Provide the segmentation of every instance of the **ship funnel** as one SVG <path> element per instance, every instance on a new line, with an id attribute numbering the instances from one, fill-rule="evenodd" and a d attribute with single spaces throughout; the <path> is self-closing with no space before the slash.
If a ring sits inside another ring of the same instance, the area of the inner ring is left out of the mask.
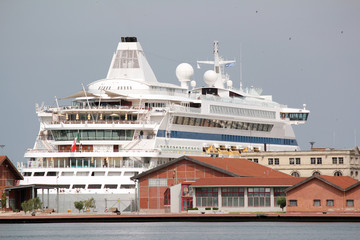
<path id="1" fill-rule="evenodd" d="M 129 80 L 127 79 L 153 83 L 158 82 L 146 58 L 142 48 L 136 37 L 122 37 L 121 41 L 118 45 L 117 49 L 113 56 L 109 69 L 106 79 L 118 79 Z"/>

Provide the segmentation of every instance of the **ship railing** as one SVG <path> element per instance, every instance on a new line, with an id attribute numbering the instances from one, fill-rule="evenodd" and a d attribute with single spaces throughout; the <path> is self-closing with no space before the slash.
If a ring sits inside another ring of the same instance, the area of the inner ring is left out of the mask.
<path id="1" fill-rule="evenodd" d="M 104 120 L 71 120 L 53 121 L 49 122 L 48 124 L 52 125 L 61 124 L 130 124 L 150 124 L 152 125 L 157 123 L 153 121 L 150 121 L 147 119 L 143 120 L 129 121 L 123 120 L 108 120 L 110 121 Z"/>
<path id="2" fill-rule="evenodd" d="M 171 111 L 180 112 L 184 112 L 197 113 L 201 113 L 201 108 L 196 108 L 179 105 L 175 105 L 175 104 L 171 106 Z"/>
<path id="3" fill-rule="evenodd" d="M 201 95 L 200 98 L 200 100 L 209 100 L 218 102 L 229 103 L 241 104 L 244 105 L 266 107 L 286 107 L 286 105 L 281 104 L 274 102 L 269 102 L 257 101 L 249 99 L 245 100 L 237 98 L 223 98 L 218 96 L 208 95 Z"/>
<path id="4" fill-rule="evenodd" d="M 121 164 L 93 165 L 92 164 L 84 165 L 72 166 L 68 165 L 64 166 L 65 165 L 59 165 L 52 163 L 53 164 L 48 164 L 45 162 L 36 161 L 33 161 L 29 162 L 18 162 L 17 164 L 17 168 L 20 172 L 21 171 L 25 169 L 45 168 L 43 169 L 52 168 L 74 168 L 78 169 L 91 168 L 99 168 L 103 169 L 114 168 L 149 168 L 151 164 L 147 163 L 138 163 L 134 161 L 128 161 L 124 162 Z"/>
<path id="5" fill-rule="evenodd" d="M 116 151 L 116 153 L 137 153 L 141 152 L 150 153 L 157 153 L 160 151 L 157 149 L 120 149 Z M 57 150 L 39 149 L 28 149 L 27 148 L 26 153 L 58 153 L 71 152 L 71 150 Z M 110 152 L 114 152 L 111 148 L 111 150 L 108 150 L 106 149 L 97 151 L 86 149 L 82 149 L 84 150 L 77 150 L 73 152 L 83 153 L 82 152 L 86 153 L 91 152 L 104 152 L 108 153 Z"/>
<path id="6" fill-rule="evenodd" d="M 48 113 L 62 111 L 82 110 L 127 110 L 139 112 L 140 111 L 144 111 L 144 112 L 149 110 L 149 108 L 142 107 L 136 106 L 125 106 L 115 105 L 111 106 L 109 105 L 105 106 L 101 106 L 91 105 L 89 109 L 89 106 L 59 106 L 61 107 L 50 106 L 36 107 L 37 112 L 50 112 Z"/>

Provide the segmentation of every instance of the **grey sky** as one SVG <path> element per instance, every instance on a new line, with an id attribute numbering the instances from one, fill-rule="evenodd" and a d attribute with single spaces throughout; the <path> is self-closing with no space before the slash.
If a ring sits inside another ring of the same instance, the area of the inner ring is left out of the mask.
<path id="1" fill-rule="evenodd" d="M 0 0 L 0 144 L 6 145 L 0 152 L 9 156 L 13 162 L 22 161 L 25 150 L 32 147 L 39 129 L 39 124 L 35 111 L 35 104 L 55 105 L 54 96 L 63 97 L 79 91 L 82 83 L 86 84 L 105 77 L 114 51 L 121 36 L 137 36 L 159 81 L 179 84 L 175 75 L 175 67 L 183 61 L 192 64 L 196 71 L 195 78 L 198 86 L 203 85 L 202 76 L 206 68 L 196 70 L 196 60 L 210 60 L 212 56 L 212 45 L 214 40 L 220 41 L 220 54 L 229 59 L 236 59 L 238 63 L 227 71 L 238 89 L 240 50 L 242 54 L 243 85 L 262 88 L 265 95 L 272 95 L 275 101 L 293 107 L 301 108 L 304 102 L 311 111 L 308 124 L 294 127 L 301 149 L 309 149 L 309 141 L 315 141 L 317 147 L 353 148 L 360 141 L 359 112 L 360 62 L 360 0 L 308 0 L 258 1 L 254 0 L 190 1 L 154 1 L 142 0 L 120 1 L 58 1 Z"/>

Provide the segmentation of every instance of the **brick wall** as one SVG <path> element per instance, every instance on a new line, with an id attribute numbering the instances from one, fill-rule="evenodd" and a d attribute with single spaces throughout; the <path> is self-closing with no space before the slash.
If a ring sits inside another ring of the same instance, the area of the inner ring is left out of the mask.
<path id="1" fill-rule="evenodd" d="M 139 181 L 140 199 L 140 209 L 143 211 L 149 210 L 164 209 L 164 193 L 168 187 L 187 181 L 195 180 L 201 178 L 225 177 L 229 177 L 229 176 L 212 169 L 199 165 L 187 160 L 183 160 L 167 167 L 145 176 Z M 149 187 L 149 179 L 160 179 L 167 179 L 167 186 L 159 186 Z"/>

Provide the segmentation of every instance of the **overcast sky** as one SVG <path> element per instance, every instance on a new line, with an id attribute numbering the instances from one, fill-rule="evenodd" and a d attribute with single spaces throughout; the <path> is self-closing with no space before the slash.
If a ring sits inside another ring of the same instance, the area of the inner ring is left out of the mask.
<path id="1" fill-rule="evenodd" d="M 262 0 L 211 0 L 151 1 L 147 0 L 115 1 L 88 0 L 64 1 L 0 0 L 0 145 L 5 145 L 0 151 L 0 155 L 8 155 L 13 162 L 22 161 L 26 149 L 33 147 L 39 128 L 39 123 L 35 110 L 35 104 L 55 105 L 54 96 L 64 97 L 81 90 L 81 83 L 87 84 L 105 77 L 114 51 L 122 36 L 137 36 L 159 81 L 179 84 L 175 75 L 176 66 L 184 61 L 189 63 L 197 70 L 194 76 L 198 86 L 203 85 L 202 76 L 207 69 L 196 69 L 196 60 L 212 60 L 213 40 L 220 41 L 220 56 L 238 61 L 234 67 L 228 69 L 234 86 L 238 88 L 240 81 L 239 61 L 241 52 L 243 85 L 263 88 L 263 95 L 272 95 L 274 101 L 301 109 L 304 102 L 311 112 L 307 124 L 294 127 L 300 147 L 306 151 L 313 140 L 316 147 L 352 148 L 360 143 L 360 94 L 360 0 Z"/>

